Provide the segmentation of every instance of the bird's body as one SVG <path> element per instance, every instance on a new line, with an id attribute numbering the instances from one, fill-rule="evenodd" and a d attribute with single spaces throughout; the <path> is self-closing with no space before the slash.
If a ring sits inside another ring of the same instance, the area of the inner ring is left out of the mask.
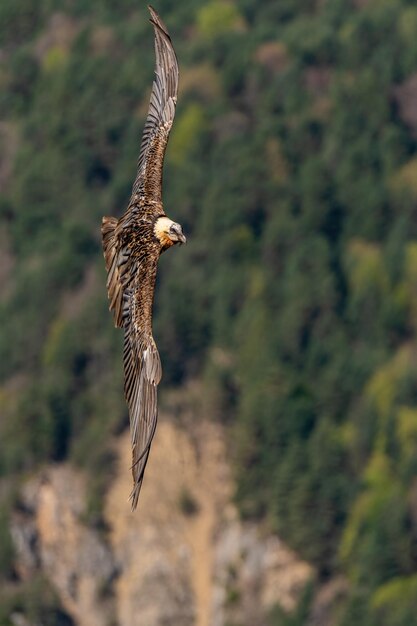
<path id="1" fill-rule="evenodd" d="M 137 175 L 128 208 L 121 218 L 104 217 L 102 225 L 103 250 L 108 274 L 107 285 L 110 308 L 113 312 L 115 325 L 124 328 L 124 342 L 123 359 L 124 363 L 125 395 L 129 410 L 132 447 L 132 468 L 134 487 L 131 495 L 132 509 L 136 508 L 151 444 L 155 431 L 157 419 L 157 387 L 162 373 L 160 359 L 152 334 L 152 309 L 158 259 L 161 253 L 177 243 L 184 243 L 185 239 L 180 225 L 171 220 L 165 215 L 162 203 L 162 176 L 163 160 L 170 130 L 174 118 L 178 84 L 178 65 L 171 41 L 166 28 L 154 10 L 149 7 L 155 31 L 156 68 L 149 109 L 141 144 Z"/>

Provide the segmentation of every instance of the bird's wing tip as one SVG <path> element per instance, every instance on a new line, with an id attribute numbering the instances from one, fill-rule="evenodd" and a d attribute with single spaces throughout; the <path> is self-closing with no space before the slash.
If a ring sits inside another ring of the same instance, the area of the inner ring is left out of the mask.
<path id="1" fill-rule="evenodd" d="M 151 15 L 151 17 L 149 21 L 159 30 L 165 35 L 169 38 L 170 38 L 170 36 L 167 28 L 154 8 L 149 4 L 148 9 Z"/>
<path id="2" fill-rule="evenodd" d="M 128 500 L 131 504 L 131 511 L 132 513 L 136 510 L 138 502 L 140 490 L 141 490 L 141 483 L 135 485 L 130 494 Z"/>

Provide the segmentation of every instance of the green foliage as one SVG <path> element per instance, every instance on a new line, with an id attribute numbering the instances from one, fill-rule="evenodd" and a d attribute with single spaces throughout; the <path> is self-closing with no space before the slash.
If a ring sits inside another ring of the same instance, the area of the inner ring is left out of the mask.
<path id="1" fill-rule="evenodd" d="M 377 452 L 371 460 L 366 472 L 367 484 L 352 509 L 341 546 L 341 556 L 347 563 L 352 580 L 359 584 L 374 587 L 403 572 L 411 572 L 413 567 L 413 553 L 412 536 L 407 532 L 410 522 L 404 491 L 394 478 L 389 467 L 387 458 Z"/>
<path id="2" fill-rule="evenodd" d="M 40 2 L 36 0 L 23 0 L 17 3 L 12 0 L 5 0 L 1 2 L 0 17 L 0 46 L 16 46 L 20 44 L 24 44 L 28 38 L 33 38 L 41 24 L 45 15 L 45 2 Z"/>
<path id="3" fill-rule="evenodd" d="M 0 624 L 6 626 L 11 626 L 19 618 L 22 622 L 37 623 L 41 623 L 47 626 L 73 626 L 74 622 L 62 608 L 55 593 L 51 588 L 49 583 L 41 576 L 35 576 L 33 579 L 17 587 L 14 586 L 4 587 L 2 591 L 2 600 L 0 604 Z M 13 621 L 10 619 L 13 614 L 14 618 Z"/>
<path id="4" fill-rule="evenodd" d="M 179 118 L 171 142 L 170 159 L 174 165 L 181 165 L 186 159 L 191 157 L 202 138 L 204 132 L 205 124 L 204 112 L 201 106 L 192 103 Z"/>
<path id="5" fill-rule="evenodd" d="M 208 38 L 213 38 L 237 29 L 238 31 L 242 26 L 242 17 L 234 2 L 227 0 L 211 0 L 208 4 L 204 5 L 199 11 L 197 17 L 197 25 L 202 35 Z"/>
<path id="6" fill-rule="evenodd" d="M 378 619 L 378 623 L 382 626 L 388 626 L 392 624 L 400 626 L 408 626 L 416 623 L 416 613 L 417 575 L 406 578 L 400 578 L 394 579 L 379 588 L 372 598 L 372 607 Z"/>
<path id="7" fill-rule="evenodd" d="M 274 607 L 270 613 L 268 624 L 268 626 L 303 626 L 308 619 L 314 592 L 314 585 L 310 582 L 302 592 L 297 605 L 293 611 L 289 612 L 284 611 L 280 606 Z"/>
<path id="8" fill-rule="evenodd" d="M 311 434 L 306 459 L 300 459 L 300 446 L 290 455 L 286 455 L 286 464 L 282 463 L 277 477 L 275 497 L 276 521 L 278 527 L 284 535 L 291 534 L 296 548 L 326 573 L 333 570 L 336 564 L 334 556 L 339 540 L 339 532 L 346 518 L 347 510 L 353 494 L 353 490 L 348 473 L 347 453 L 337 429 L 322 420 Z M 311 511 L 319 510 L 321 515 L 311 516 Z M 333 476 L 333 480 L 328 480 L 328 476 Z M 342 471 L 342 466 L 347 474 Z"/>
<path id="9" fill-rule="evenodd" d="M 9 515 L 11 507 L 9 503 L 4 503 L 4 497 L 1 503 L 2 506 L 0 510 L 0 580 L 2 580 L 4 585 L 6 580 L 10 580 L 14 574 L 14 556 L 15 558 L 14 548 L 10 532 L 9 523 Z"/>

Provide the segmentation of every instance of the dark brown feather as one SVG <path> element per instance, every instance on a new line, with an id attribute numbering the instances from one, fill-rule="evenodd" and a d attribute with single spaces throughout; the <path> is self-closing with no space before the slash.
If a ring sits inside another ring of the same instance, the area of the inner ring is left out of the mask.
<path id="1" fill-rule="evenodd" d="M 162 173 L 164 156 L 170 132 L 174 118 L 177 99 L 179 73 L 176 55 L 172 45 L 171 39 L 165 26 L 153 8 L 149 6 L 151 17 L 151 22 L 154 26 L 155 36 L 155 53 L 156 57 L 155 74 L 151 95 L 148 113 L 143 133 L 138 162 L 137 176 L 133 185 L 131 203 L 135 203 L 140 196 L 144 196 L 148 202 L 155 202 L 159 205 L 162 201 Z"/>
<path id="2" fill-rule="evenodd" d="M 103 249 L 108 276 L 107 285 L 110 309 L 113 313 L 115 325 L 124 328 L 124 347 L 123 356 L 125 385 L 125 395 L 129 410 L 132 450 L 133 489 L 131 495 L 132 509 L 136 508 L 151 445 L 157 422 L 157 387 L 162 373 L 159 355 L 152 334 L 152 309 L 158 259 L 165 246 L 155 235 L 154 226 L 158 218 L 164 216 L 161 196 L 163 159 L 170 129 L 174 118 L 178 84 L 178 64 L 167 29 L 154 10 L 149 6 L 155 36 L 156 68 L 149 109 L 141 144 L 137 175 L 128 209 L 119 220 L 113 217 L 104 217 L 102 224 Z"/>
<path id="3" fill-rule="evenodd" d="M 132 451 L 132 470 L 134 486 L 131 495 L 132 509 L 136 508 L 151 443 L 155 432 L 157 420 L 157 386 L 160 381 L 162 373 L 159 355 L 152 334 L 151 326 L 152 304 L 157 264 L 159 254 L 149 257 L 140 264 L 132 288 L 132 292 L 127 295 L 128 300 L 123 353 L 125 384 L 125 396 L 129 408 Z"/>

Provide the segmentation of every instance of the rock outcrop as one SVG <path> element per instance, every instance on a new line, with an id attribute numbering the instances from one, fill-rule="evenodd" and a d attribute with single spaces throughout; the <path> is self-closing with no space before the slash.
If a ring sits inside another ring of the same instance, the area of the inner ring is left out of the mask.
<path id="1" fill-rule="evenodd" d="M 22 496 L 24 508 L 15 515 L 12 531 L 18 558 L 17 570 L 22 578 L 28 578 L 38 569 L 42 570 L 56 590 L 65 609 L 79 626 L 169 626 L 223 626 L 230 622 L 249 626 L 266 624 L 268 614 L 277 603 L 290 612 L 295 606 L 300 594 L 313 575 L 312 567 L 297 558 L 276 536 L 266 535 L 255 524 L 241 522 L 232 500 L 234 489 L 223 430 L 218 424 L 202 421 L 187 432 L 171 421 L 162 419 L 158 427 L 137 512 L 132 515 L 127 501 L 131 479 L 129 470 L 130 446 L 127 434 L 114 444 L 118 457 L 118 471 L 106 497 L 104 515 L 109 532 L 105 535 L 87 526 L 83 520 L 85 504 L 85 480 L 80 473 L 68 465 L 50 467 L 27 484 Z"/>

